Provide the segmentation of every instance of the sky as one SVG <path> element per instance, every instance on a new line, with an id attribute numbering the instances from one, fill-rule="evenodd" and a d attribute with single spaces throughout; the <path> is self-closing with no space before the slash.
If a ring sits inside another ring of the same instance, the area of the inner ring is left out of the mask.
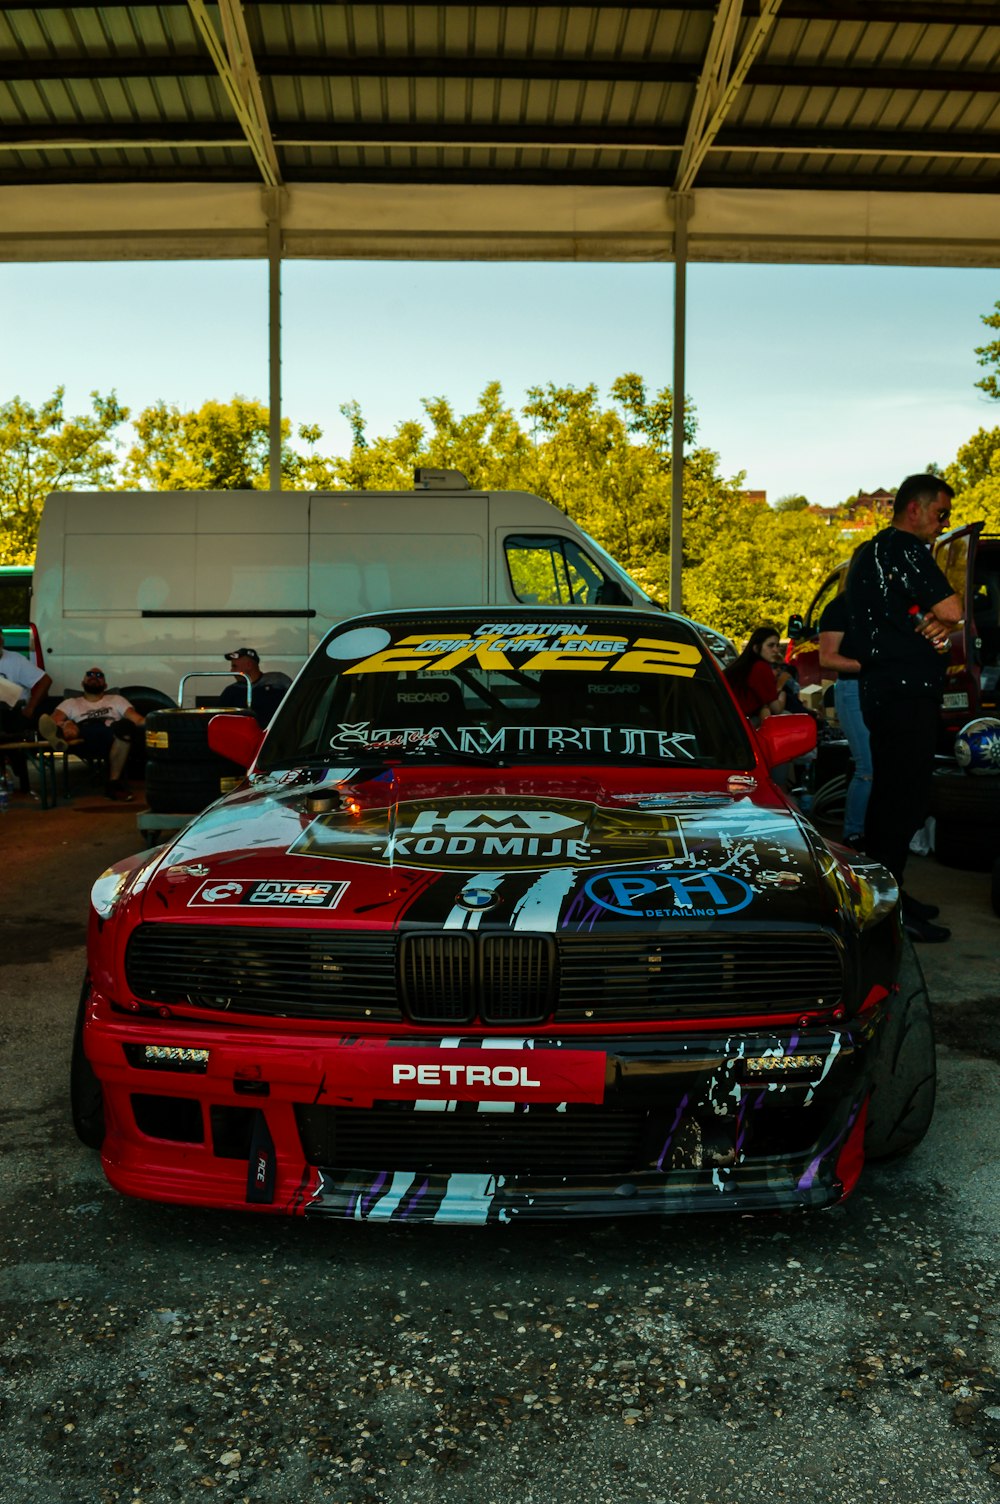
<path id="1" fill-rule="evenodd" d="M 906 474 L 949 461 L 978 428 L 1000 425 L 1000 407 L 974 385 L 983 374 L 974 350 L 994 336 L 980 321 L 1000 299 L 1000 270 L 697 264 L 688 269 L 687 392 L 697 411 L 698 443 L 718 452 L 725 477 L 744 471 L 746 488 L 766 491 L 769 502 L 794 493 L 831 506 L 862 489 L 895 488 Z M 488 381 L 500 380 L 508 404 L 519 409 L 530 385 L 597 385 L 604 398 L 615 377 L 637 371 L 654 390 L 672 380 L 673 271 L 670 264 L 466 263 L 288 261 L 282 268 L 282 405 L 293 424 L 319 423 L 324 453 L 346 453 L 351 443 L 340 405 L 360 402 L 372 438 L 422 414 L 421 398 L 445 396 L 459 414 L 472 410 Z M 62 384 L 67 416 L 88 409 L 90 391 L 115 392 L 134 413 L 159 399 L 186 409 L 238 394 L 267 402 L 267 269 L 263 262 L 10 263 L 0 265 L 0 405 L 17 395 L 37 407 Z"/>

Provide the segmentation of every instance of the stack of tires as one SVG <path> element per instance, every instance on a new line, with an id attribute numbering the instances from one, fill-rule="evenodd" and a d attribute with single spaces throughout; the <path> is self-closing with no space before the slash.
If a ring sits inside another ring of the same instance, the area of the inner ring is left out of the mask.
<path id="1" fill-rule="evenodd" d="M 960 768 L 937 771 L 933 783 L 932 812 L 935 817 L 935 855 L 942 864 L 972 871 L 991 871 L 1000 855 L 1000 772 L 968 772 Z"/>
<path id="2" fill-rule="evenodd" d="M 209 748 L 207 732 L 209 722 L 215 715 L 229 713 L 216 709 L 161 709 L 150 712 L 146 718 L 146 798 L 151 811 L 161 813 L 197 813 L 236 785 L 245 775 L 245 768 L 219 756 Z"/>

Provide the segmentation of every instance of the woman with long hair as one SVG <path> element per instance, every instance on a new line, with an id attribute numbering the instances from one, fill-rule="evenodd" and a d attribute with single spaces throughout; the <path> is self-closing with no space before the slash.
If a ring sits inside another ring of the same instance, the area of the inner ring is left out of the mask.
<path id="1" fill-rule="evenodd" d="M 777 667 L 781 662 L 781 645 L 777 630 L 772 624 L 765 624 L 755 629 L 739 657 L 724 670 L 738 703 L 749 721 L 756 726 L 769 715 L 782 712 L 785 708 L 785 692 L 778 686 Z"/>

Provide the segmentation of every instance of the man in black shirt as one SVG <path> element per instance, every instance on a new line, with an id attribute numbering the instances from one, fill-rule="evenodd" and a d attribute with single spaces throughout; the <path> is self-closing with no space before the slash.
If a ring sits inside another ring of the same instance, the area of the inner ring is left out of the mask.
<path id="1" fill-rule="evenodd" d="M 247 707 L 246 680 L 250 680 L 250 709 L 262 728 L 267 727 L 291 683 L 289 676 L 281 672 L 261 672 L 258 650 L 247 647 L 241 647 L 224 655 L 238 677 L 222 693 L 218 700 L 222 706 Z"/>
<path id="2" fill-rule="evenodd" d="M 893 872 L 901 888 L 910 841 L 927 816 L 948 658 L 937 649 L 947 643 L 952 629 L 962 620 L 963 604 L 930 554 L 929 545 L 941 534 L 949 518 L 952 490 L 941 477 L 928 474 L 907 477 L 896 495 L 892 523 L 858 552 L 845 589 L 852 644 L 861 666 L 860 703 L 870 733 L 873 779 L 865 831 L 866 852 Z M 948 940 L 951 931 L 932 923 L 938 908 L 920 903 L 904 892 L 902 901 L 905 928 L 915 940 Z"/>

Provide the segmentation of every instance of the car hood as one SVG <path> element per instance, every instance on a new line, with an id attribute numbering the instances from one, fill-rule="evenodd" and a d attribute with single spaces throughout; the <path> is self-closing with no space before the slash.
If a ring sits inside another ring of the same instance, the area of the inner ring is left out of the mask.
<path id="1" fill-rule="evenodd" d="M 206 919 L 209 913 L 231 922 L 289 923 L 319 909 L 329 924 L 381 928 L 410 922 L 442 926 L 486 924 L 538 930 L 721 920 L 773 924 L 838 923 L 850 906 L 850 876 L 804 820 L 747 777 L 714 788 L 656 789 L 615 768 L 608 775 L 495 773 L 486 778 L 449 768 L 445 777 L 387 772 L 366 781 L 294 782 L 292 777 L 259 777 L 194 820 L 175 842 L 138 873 L 128 902 L 134 919 Z"/>

